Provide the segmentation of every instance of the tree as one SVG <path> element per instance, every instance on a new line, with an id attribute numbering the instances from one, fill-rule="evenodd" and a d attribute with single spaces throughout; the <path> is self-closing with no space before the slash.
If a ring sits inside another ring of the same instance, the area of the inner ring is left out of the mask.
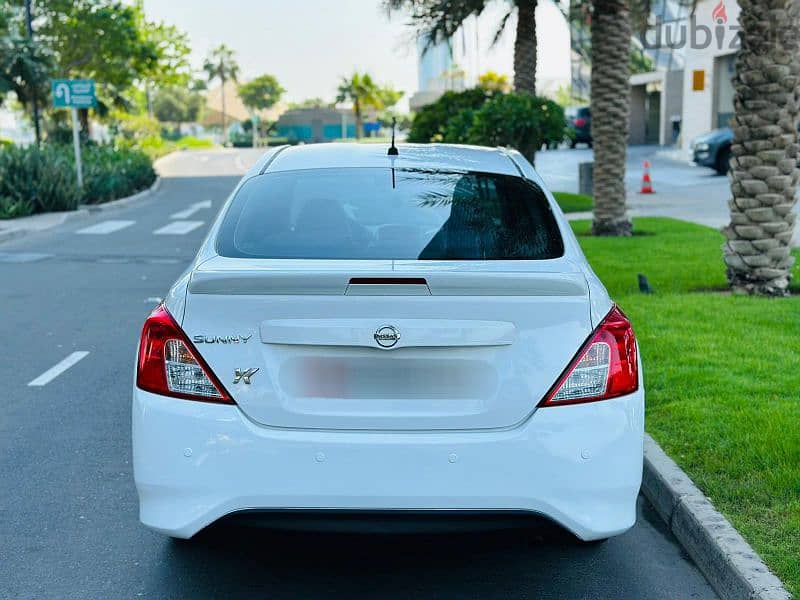
<path id="1" fill-rule="evenodd" d="M 187 34 L 181 31 L 174 26 L 162 23 L 148 22 L 143 22 L 141 26 L 144 42 L 155 48 L 157 60 L 147 64 L 147 69 L 140 73 L 139 77 L 146 80 L 148 84 L 158 88 L 168 86 L 187 86 L 192 78 L 188 59 L 191 49 Z"/>
<path id="2" fill-rule="evenodd" d="M 198 121 L 205 103 L 203 96 L 197 92 L 191 91 L 183 87 L 174 86 L 158 90 L 153 100 L 153 114 L 158 121 L 178 124 Z"/>
<path id="3" fill-rule="evenodd" d="M 408 10 L 411 14 L 411 19 L 419 33 L 425 36 L 429 46 L 448 40 L 469 17 L 480 15 L 492 0 L 384 0 L 385 6 L 390 10 Z M 536 94 L 537 39 L 535 15 L 538 0 L 509 0 L 509 10 L 501 20 L 495 35 L 495 42 L 499 39 L 515 9 L 518 16 L 514 49 L 514 90 Z"/>
<path id="4" fill-rule="evenodd" d="M 591 83 L 592 132 L 595 161 L 594 170 L 595 207 L 594 211 L 593 234 L 605 236 L 631 236 L 632 225 L 626 210 L 625 165 L 629 125 L 630 103 L 630 77 L 632 70 L 641 71 L 652 67 L 652 60 L 637 50 L 632 43 L 635 29 L 639 38 L 644 39 L 653 0 L 571 0 L 567 15 L 573 29 L 590 29 L 590 43 L 585 42 L 576 49 L 578 53 L 592 64 Z M 697 0 L 692 0 L 693 7 Z"/>
<path id="5" fill-rule="evenodd" d="M 381 89 L 374 81 L 368 73 L 360 74 L 356 72 L 349 78 L 343 77 L 338 88 L 337 102 L 351 101 L 353 105 L 353 112 L 355 117 L 356 131 L 356 136 L 359 140 L 363 132 L 363 111 L 369 108 L 379 110 L 384 107 Z"/>
<path id="6" fill-rule="evenodd" d="M 56 64 L 55 74 L 61 77 L 95 79 L 97 83 L 100 108 L 107 111 L 109 105 L 126 108 L 130 104 L 129 93 L 139 84 L 154 80 L 159 83 L 174 82 L 180 71 L 186 69 L 186 60 L 189 50 L 186 36 L 172 27 L 146 21 L 141 2 L 124 2 L 120 0 L 50 0 L 36 3 L 37 43 L 52 50 Z M 80 109 L 80 115 L 84 131 L 88 133 L 88 110 Z"/>
<path id="7" fill-rule="evenodd" d="M 246 83 L 239 86 L 238 92 L 239 96 L 243 103 L 253 114 L 253 121 L 256 121 L 255 111 L 269 109 L 277 103 L 280 99 L 285 90 L 274 76 L 268 74 L 264 74 Z M 252 127 L 253 148 L 257 146 L 258 131 L 258 127 Z"/>
<path id="8" fill-rule="evenodd" d="M 397 104 L 404 94 L 404 91 L 396 90 L 390 86 L 379 86 L 377 92 L 380 103 L 379 109 L 391 109 Z"/>
<path id="9" fill-rule="evenodd" d="M 28 109 L 35 98 L 42 98 L 45 94 L 49 87 L 49 80 L 52 69 L 52 57 L 47 48 L 37 45 L 26 38 L 11 34 L 0 38 L 0 101 L 7 92 L 13 92 L 22 106 Z"/>
<path id="10" fill-rule="evenodd" d="M 274 106 L 280 99 L 285 90 L 279 83 L 275 77 L 269 74 L 265 74 L 239 86 L 238 91 L 239 96 L 245 106 L 253 112 L 268 109 Z"/>
<path id="11" fill-rule="evenodd" d="M 417 143 L 440 142 L 446 139 L 453 140 L 453 133 L 448 134 L 451 118 L 467 110 L 476 111 L 493 96 L 493 92 L 483 88 L 477 87 L 458 92 L 447 91 L 436 101 L 421 108 L 414 117 L 408 136 L 408 141 Z"/>
<path id="12" fill-rule="evenodd" d="M 238 79 L 239 67 L 235 59 L 235 52 L 225 44 L 221 44 L 210 52 L 203 66 L 203 70 L 206 72 L 209 83 L 213 82 L 215 79 L 219 79 L 221 84 L 222 120 L 223 138 L 226 144 L 228 140 L 228 134 L 226 126 L 226 109 L 225 86 L 226 81 L 231 80 L 235 81 Z"/>
<path id="13" fill-rule="evenodd" d="M 594 0 L 591 21 L 591 60 L 592 64 L 591 85 L 592 132 L 594 152 L 594 207 L 593 234 L 603 236 L 631 236 L 632 224 L 628 216 L 626 207 L 625 168 L 629 127 L 630 99 L 630 51 L 632 31 L 631 17 L 627 0 Z"/>
<path id="14" fill-rule="evenodd" d="M 95 79 L 98 83 L 98 92 L 105 95 L 109 103 L 119 106 L 125 105 L 124 93 L 134 82 L 141 73 L 151 68 L 159 60 L 155 46 L 145 40 L 139 25 L 143 22 L 141 7 L 136 5 L 126 5 L 121 2 L 102 0 L 52 0 L 45 3 L 37 3 L 38 18 L 41 23 L 37 29 L 37 43 L 42 43 L 50 47 L 56 56 L 58 73 L 62 77 Z M 88 109 L 80 109 L 79 114 L 83 130 L 87 135 L 89 131 Z"/>
<path id="15" fill-rule="evenodd" d="M 559 140 L 563 139 L 566 123 L 563 109 L 554 101 L 524 93 L 512 93 L 508 94 L 498 94 L 471 115 L 471 121 L 464 140 L 468 143 L 494 147 L 501 146 L 508 146 L 516 148 L 530 161 L 534 161 L 536 151 L 540 149 L 542 145 L 555 139 Z"/>
<path id="16" fill-rule="evenodd" d="M 734 133 L 730 178 L 733 199 L 729 203 L 732 223 L 724 230 L 727 240 L 723 247 L 729 282 L 734 292 L 774 296 L 786 295 L 794 259 L 791 254 L 791 243 L 796 217 L 793 211 L 800 174 L 797 167 L 798 149 L 797 129 L 800 64 L 796 59 L 800 51 L 800 5 L 794 0 L 740 0 L 741 49 L 736 64 L 733 129 Z"/>

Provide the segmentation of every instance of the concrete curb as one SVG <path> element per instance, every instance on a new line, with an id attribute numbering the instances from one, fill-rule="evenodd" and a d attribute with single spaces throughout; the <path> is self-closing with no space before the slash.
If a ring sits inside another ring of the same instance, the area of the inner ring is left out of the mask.
<path id="1" fill-rule="evenodd" d="M 757 554 L 730 523 L 713 506 L 711 502 L 694 484 L 690 479 L 650 436 L 645 436 L 645 457 L 642 490 L 688 554 L 701 570 L 717 593 L 725 600 L 791 600 L 791 596 L 776 576 L 772 574 Z"/>
<path id="2" fill-rule="evenodd" d="M 107 202 L 99 204 L 88 204 L 79 205 L 78 211 L 84 210 L 90 213 L 102 212 L 108 210 L 125 207 L 148 196 L 157 191 L 160 186 L 161 181 L 161 177 L 157 176 L 154 182 L 149 188 L 130 196 Z"/>
<path id="3" fill-rule="evenodd" d="M 0 221 L 0 243 L 25 236 L 30 233 L 45 231 L 61 225 L 73 219 L 91 214 L 124 207 L 143 199 L 157 191 L 161 183 L 161 177 L 157 176 L 153 184 L 148 188 L 131 196 L 95 205 L 80 205 L 76 210 L 53 213 L 45 213 L 22 218 L 27 219 L 21 227 L 14 227 L 7 229 L 2 228 L 3 221 Z M 15 225 L 14 219 L 6 222 Z"/>

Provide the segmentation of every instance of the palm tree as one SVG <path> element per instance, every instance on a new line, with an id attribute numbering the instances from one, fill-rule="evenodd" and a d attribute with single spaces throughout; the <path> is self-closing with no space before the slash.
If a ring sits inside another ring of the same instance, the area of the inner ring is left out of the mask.
<path id="1" fill-rule="evenodd" d="M 343 77 L 338 88 L 337 102 L 349 101 L 353 103 L 353 110 L 356 126 L 356 138 L 360 139 L 363 128 L 363 111 L 368 108 L 382 109 L 383 105 L 382 91 L 368 73 L 360 74 L 356 72 L 349 78 Z"/>
<path id="2" fill-rule="evenodd" d="M 408 10 L 419 33 L 425 36 L 429 46 L 449 39 L 470 16 L 479 16 L 493 0 L 384 0 L 385 6 L 390 10 Z M 518 17 L 514 50 L 514 90 L 536 94 L 537 38 L 535 16 L 538 0 L 509 0 L 509 9 L 502 19 L 495 35 L 496 42 L 505 28 L 508 20 L 516 9 Z"/>
<path id="3" fill-rule="evenodd" d="M 626 208 L 625 171 L 626 154 L 629 131 L 630 95 L 630 53 L 632 29 L 631 18 L 627 0 L 594 0 L 591 21 L 591 60 L 592 64 L 591 83 L 592 132 L 594 151 L 594 205 L 593 234 L 603 236 L 631 236 L 632 226 Z"/>
<path id="4" fill-rule="evenodd" d="M 796 0 L 740 0 L 741 47 L 736 65 L 733 130 L 735 135 L 730 175 L 732 196 L 730 203 L 731 223 L 724 231 L 727 240 L 723 247 L 729 282 L 734 292 L 774 296 L 786 295 L 794 259 L 790 252 L 795 221 L 794 208 L 799 175 L 797 166 L 798 142 L 796 127 L 798 118 L 798 82 L 800 78 L 800 44 L 798 8 Z"/>
<path id="5" fill-rule="evenodd" d="M 213 82 L 214 79 L 219 79 L 221 83 L 222 125 L 224 142 L 227 143 L 228 139 L 226 124 L 226 109 L 225 84 L 227 80 L 237 80 L 239 72 L 239 67 L 235 59 L 235 52 L 225 44 L 221 44 L 210 52 L 203 66 L 203 70 L 206 72 L 209 83 Z"/>

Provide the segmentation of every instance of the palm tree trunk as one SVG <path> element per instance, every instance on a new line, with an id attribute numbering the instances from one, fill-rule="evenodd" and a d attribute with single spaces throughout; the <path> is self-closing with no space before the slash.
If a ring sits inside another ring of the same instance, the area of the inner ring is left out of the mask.
<path id="1" fill-rule="evenodd" d="M 516 91 L 525 92 L 536 95 L 537 44 L 537 39 L 535 15 L 538 0 L 519 0 L 517 4 L 518 8 L 518 17 L 514 50 L 514 86 Z"/>
<path id="2" fill-rule="evenodd" d="M 354 111 L 355 118 L 356 132 L 356 138 L 358 141 L 361 137 L 363 128 L 363 123 L 361 109 L 359 99 L 355 98 L 353 107 Z"/>
<path id="3" fill-rule="evenodd" d="M 796 216 L 793 212 L 800 173 L 797 168 L 798 148 L 797 128 L 800 67 L 797 57 L 800 53 L 800 4 L 795 0 L 740 0 L 741 47 L 736 65 L 733 130 L 734 136 L 730 176 L 733 199 L 729 201 L 732 222 L 724 230 L 727 240 L 723 248 L 729 282 L 734 292 L 775 296 L 786 295 L 794 261 L 790 251 Z"/>
<path id="4" fill-rule="evenodd" d="M 226 109 L 225 86 L 225 78 L 224 75 L 221 79 L 221 96 L 222 118 L 223 140 L 224 145 L 227 145 L 228 141 L 228 135 L 226 125 Z"/>
<path id="5" fill-rule="evenodd" d="M 631 236 L 632 225 L 626 209 L 625 170 L 627 144 L 629 135 L 630 89 L 630 49 L 632 29 L 629 8 L 627 0 L 595 0 L 591 24 L 591 60 L 592 64 L 591 87 L 592 132 L 594 151 L 594 210 L 593 235 L 610 236 Z"/>

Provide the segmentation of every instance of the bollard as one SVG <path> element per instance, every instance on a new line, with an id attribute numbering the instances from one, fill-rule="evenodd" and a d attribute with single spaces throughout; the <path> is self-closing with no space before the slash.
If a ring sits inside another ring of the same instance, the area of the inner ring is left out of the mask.
<path id="1" fill-rule="evenodd" d="M 593 196 L 593 162 L 584 162 L 579 164 L 579 193 L 588 196 Z"/>

